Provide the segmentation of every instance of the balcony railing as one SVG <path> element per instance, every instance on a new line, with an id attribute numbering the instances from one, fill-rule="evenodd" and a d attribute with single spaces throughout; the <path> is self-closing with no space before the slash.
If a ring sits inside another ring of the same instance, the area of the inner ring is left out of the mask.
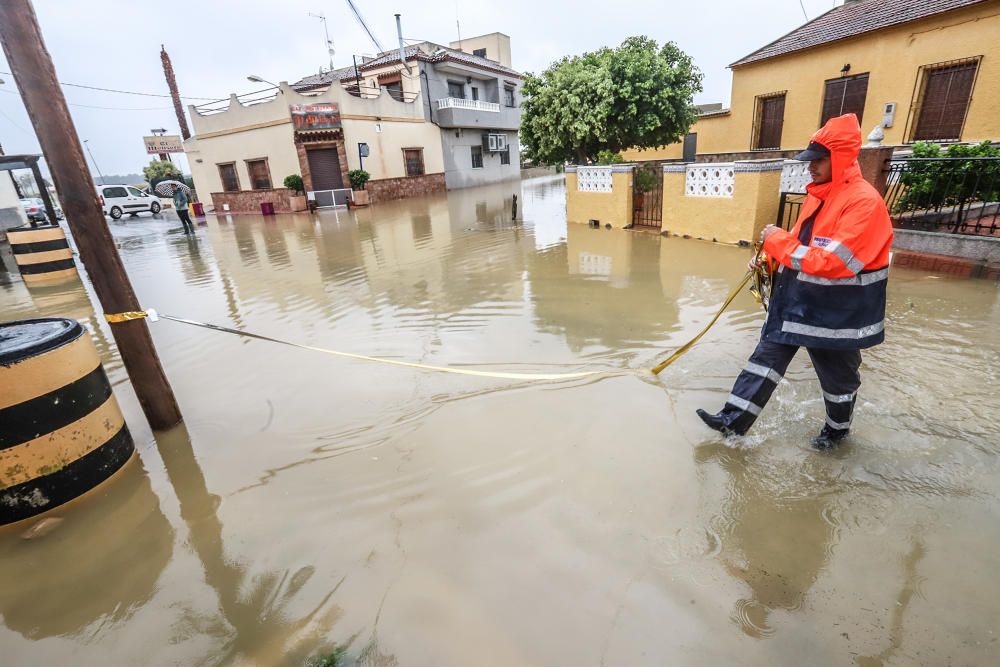
<path id="1" fill-rule="evenodd" d="M 477 111 L 482 111 L 500 113 L 500 106 L 498 103 L 486 102 L 479 100 L 473 100 L 449 97 L 436 100 L 438 109 L 456 108 Z"/>

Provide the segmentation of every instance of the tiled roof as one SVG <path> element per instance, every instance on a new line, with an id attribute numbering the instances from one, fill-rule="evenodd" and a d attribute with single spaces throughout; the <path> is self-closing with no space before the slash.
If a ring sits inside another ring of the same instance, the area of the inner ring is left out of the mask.
<path id="1" fill-rule="evenodd" d="M 731 64 L 731 68 L 813 47 L 924 18 L 937 14 L 981 3 L 988 0 L 846 0 L 843 5 L 836 7 L 765 46 Z"/>
<path id="2" fill-rule="evenodd" d="M 482 57 L 430 43 L 426 43 L 435 50 L 429 54 L 418 45 L 413 45 L 405 47 L 405 56 L 407 60 L 415 59 L 433 63 L 437 62 L 452 61 L 491 71 L 514 78 L 523 78 L 519 72 Z M 307 76 L 291 85 L 295 90 L 306 90 L 326 85 L 332 82 L 355 77 L 354 65 L 321 74 Z M 362 72 L 399 62 L 399 50 L 395 49 L 380 54 L 375 58 L 358 64 L 358 69 Z"/>

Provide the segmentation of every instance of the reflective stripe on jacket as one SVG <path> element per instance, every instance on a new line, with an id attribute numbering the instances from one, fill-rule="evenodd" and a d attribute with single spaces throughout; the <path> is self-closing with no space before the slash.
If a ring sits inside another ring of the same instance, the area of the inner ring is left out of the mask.
<path id="1" fill-rule="evenodd" d="M 859 349 L 882 343 L 890 246 L 893 233 L 890 219 L 882 197 L 862 176 L 857 160 L 861 144 L 860 126 L 854 113 L 830 119 L 811 139 L 831 150 L 832 180 L 823 184 L 810 184 L 797 221 L 791 232 L 780 230 L 772 234 L 764 244 L 764 251 L 780 265 L 764 333 L 765 339 L 786 344 L 820 348 Z M 810 218 L 814 218 L 808 243 L 799 242 L 800 231 Z"/>

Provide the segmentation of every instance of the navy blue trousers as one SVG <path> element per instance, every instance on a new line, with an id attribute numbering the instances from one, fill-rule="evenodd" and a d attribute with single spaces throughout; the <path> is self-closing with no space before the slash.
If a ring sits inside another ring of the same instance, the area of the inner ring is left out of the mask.
<path id="1" fill-rule="evenodd" d="M 760 414 L 799 348 L 795 346 L 760 340 L 747 365 L 737 378 L 721 414 L 727 426 L 736 433 L 743 434 L 747 432 Z M 807 348 L 822 389 L 826 410 L 826 425 L 835 433 L 845 433 L 849 429 L 860 381 L 859 369 L 861 361 L 861 350 L 839 350 L 815 348 Z"/>

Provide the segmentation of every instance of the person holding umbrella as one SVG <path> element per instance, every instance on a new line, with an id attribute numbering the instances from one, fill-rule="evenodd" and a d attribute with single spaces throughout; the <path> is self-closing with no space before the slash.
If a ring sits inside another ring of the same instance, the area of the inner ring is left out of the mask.
<path id="1" fill-rule="evenodd" d="M 172 196 L 175 209 L 184 227 L 184 234 L 195 234 L 195 229 L 189 215 L 188 208 L 190 200 L 184 189 L 176 185 L 173 188 Z"/>

